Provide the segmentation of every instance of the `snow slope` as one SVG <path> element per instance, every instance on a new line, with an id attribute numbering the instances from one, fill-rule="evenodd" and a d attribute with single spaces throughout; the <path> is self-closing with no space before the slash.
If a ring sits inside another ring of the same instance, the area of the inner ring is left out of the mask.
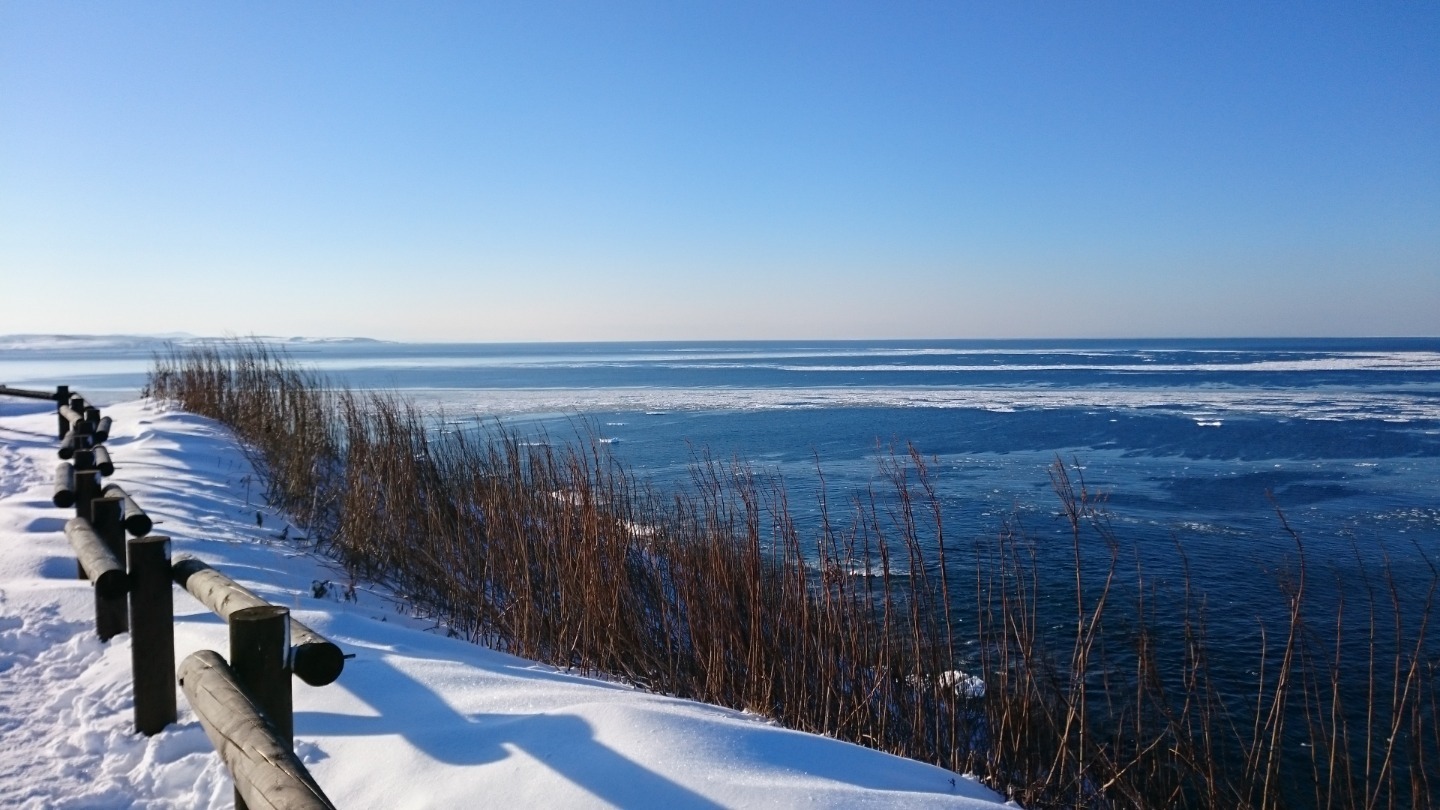
<path id="1" fill-rule="evenodd" d="M 784 730 L 749 715 L 573 675 L 453 639 L 407 611 L 380 589 L 360 586 L 357 602 L 341 600 L 339 586 L 317 599 L 312 584 L 345 579 L 326 560 L 280 538 L 286 520 L 257 504 L 259 487 L 248 462 L 225 429 L 208 420 L 142 401 L 106 408 L 116 425 L 108 445 L 118 467 L 114 476 L 157 521 L 156 533 L 173 537 L 172 553 L 194 553 L 354 653 L 337 683 L 316 689 L 294 679 L 296 750 L 339 808 L 469 807 L 939 807 L 975 810 L 1000 806 L 999 797 L 974 781 L 934 767 L 825 738 Z M 89 584 L 75 579 L 75 564 L 61 527 L 72 512 L 49 505 L 55 454 L 55 415 L 43 402 L 0 401 L 0 808 L 194 808 L 231 806 L 230 779 L 181 695 L 179 723 L 149 739 L 132 733 L 129 636 L 101 644 L 92 630 L 93 598 Z M 196 649 L 227 650 L 225 626 L 178 587 L 174 592 L 177 662 Z"/>

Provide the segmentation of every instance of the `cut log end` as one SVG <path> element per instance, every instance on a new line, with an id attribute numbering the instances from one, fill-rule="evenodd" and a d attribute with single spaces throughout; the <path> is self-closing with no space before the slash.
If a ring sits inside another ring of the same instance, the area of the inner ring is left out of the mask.
<path id="1" fill-rule="evenodd" d="M 343 671 L 345 658 L 339 646 L 327 641 L 297 645 L 291 649 L 292 669 L 295 675 L 311 686 L 324 686 L 335 682 Z"/>

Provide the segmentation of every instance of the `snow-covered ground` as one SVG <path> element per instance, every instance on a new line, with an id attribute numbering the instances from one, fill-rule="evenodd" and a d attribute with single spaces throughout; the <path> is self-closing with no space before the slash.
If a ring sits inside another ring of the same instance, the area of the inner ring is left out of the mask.
<path id="1" fill-rule="evenodd" d="M 343 583 L 344 577 L 326 560 L 279 539 L 287 520 L 263 507 L 252 468 L 227 431 L 211 421 L 143 401 L 106 408 L 116 425 L 108 443 L 117 468 L 114 476 L 157 521 L 156 533 L 172 537 L 172 553 L 194 553 L 354 653 L 337 683 L 316 688 L 294 679 L 296 752 L 340 808 L 617 806 L 622 807 L 996 807 L 1000 798 L 970 779 L 933 767 L 818 736 L 784 730 L 749 715 L 573 675 L 450 638 L 377 589 L 360 585 L 357 602 L 313 595 L 315 582 Z M 181 695 L 179 723 L 150 739 L 133 733 L 129 637 L 100 643 L 93 632 L 93 596 L 89 584 L 75 579 L 75 563 L 61 527 L 74 512 L 50 506 L 56 446 L 54 411 L 44 403 L 0 399 L 0 800 L 0 808 L 228 808 L 232 795 L 228 775 Z M 177 662 L 197 649 L 228 650 L 224 624 L 178 587 L 174 592 Z"/>

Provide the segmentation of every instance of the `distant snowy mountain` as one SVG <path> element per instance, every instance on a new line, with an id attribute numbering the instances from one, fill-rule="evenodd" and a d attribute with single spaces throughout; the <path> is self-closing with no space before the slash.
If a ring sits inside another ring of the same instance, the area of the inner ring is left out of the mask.
<path id="1" fill-rule="evenodd" d="M 148 349 L 169 343 L 195 341 L 195 336 L 183 333 L 171 333 L 160 335 L 82 335 L 60 334 L 24 334 L 0 335 L 0 351 L 62 351 Z"/>
<path id="2" fill-rule="evenodd" d="M 200 336 L 183 332 L 153 334 L 123 335 L 47 334 L 22 334 L 0 335 L 0 351 L 84 351 L 111 350 L 152 351 L 170 344 L 190 345 L 233 340 L 237 337 Z M 367 344 L 387 342 L 365 337 L 244 336 L 237 338 L 244 340 L 252 339 L 272 343 L 290 345 L 327 345 L 351 343 Z"/>

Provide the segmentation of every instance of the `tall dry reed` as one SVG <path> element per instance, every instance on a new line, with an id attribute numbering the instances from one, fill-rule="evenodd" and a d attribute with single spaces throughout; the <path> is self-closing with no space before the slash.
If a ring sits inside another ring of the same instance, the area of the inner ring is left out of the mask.
<path id="1" fill-rule="evenodd" d="M 147 392 L 230 425 L 264 471 L 269 501 L 301 521 L 311 538 L 357 577 L 386 583 L 459 636 L 559 666 L 620 678 L 652 690 L 750 710 L 785 724 L 978 775 L 1029 807 L 1422 807 L 1431 805 L 1440 745 L 1435 659 L 1427 638 L 1437 576 L 1419 607 L 1401 594 L 1387 566 L 1366 583 L 1368 645 L 1348 644 L 1346 607 L 1322 627 L 1308 621 L 1304 562 L 1279 591 L 1286 625 L 1263 636 L 1243 702 L 1212 667 L 1203 596 L 1152 586 L 1126 556 L 1101 503 L 1058 462 L 1052 473 L 1070 543 L 1040 543 L 1013 525 L 970 549 L 946 536 L 943 510 L 925 459 L 913 450 L 884 460 L 880 485 L 833 503 L 822 485 L 815 528 L 799 527 L 782 484 L 741 463 L 697 455 L 689 488 L 659 493 L 627 472 L 595 442 L 527 439 L 497 426 L 485 431 L 439 432 L 442 421 L 395 395 L 337 389 L 262 342 L 240 341 L 156 357 Z M 1054 570 L 1074 570 L 1070 584 L 1049 581 Z M 956 576 L 966 555 L 973 555 L 973 577 Z"/>

